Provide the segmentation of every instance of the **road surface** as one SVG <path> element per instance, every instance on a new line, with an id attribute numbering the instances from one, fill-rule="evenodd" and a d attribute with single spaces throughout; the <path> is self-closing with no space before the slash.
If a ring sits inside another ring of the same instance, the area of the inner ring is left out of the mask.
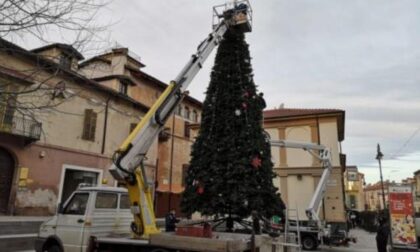
<path id="1" fill-rule="evenodd" d="M 373 233 L 370 233 L 358 228 L 356 229 L 352 229 L 350 232 L 350 236 L 356 237 L 357 239 L 357 243 L 350 243 L 350 247 L 326 247 L 328 246 L 323 247 L 318 250 L 320 252 L 377 252 L 375 236 L 377 234 Z"/>

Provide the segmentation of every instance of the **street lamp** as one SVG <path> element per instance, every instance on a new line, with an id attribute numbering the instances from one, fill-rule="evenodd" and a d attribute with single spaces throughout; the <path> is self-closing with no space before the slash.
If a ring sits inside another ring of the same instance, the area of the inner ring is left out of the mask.
<path id="1" fill-rule="evenodd" d="M 386 208 L 385 195 L 384 187 L 383 178 L 382 170 L 381 161 L 384 155 L 382 153 L 380 149 L 380 146 L 378 142 L 377 147 L 377 152 L 376 159 L 378 160 L 380 173 L 381 186 L 382 192 L 382 198 L 384 210 Z"/>

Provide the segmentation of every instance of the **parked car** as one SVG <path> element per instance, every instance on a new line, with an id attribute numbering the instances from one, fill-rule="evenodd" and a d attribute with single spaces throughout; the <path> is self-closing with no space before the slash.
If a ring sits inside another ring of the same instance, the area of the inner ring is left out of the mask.
<path id="1" fill-rule="evenodd" d="M 130 209 L 130 205 L 127 190 L 123 188 L 101 187 L 84 187 L 76 190 L 64 204 L 59 204 L 57 214 L 50 219 L 43 223 L 40 227 L 39 233 L 35 243 L 35 250 L 38 252 L 61 252 L 86 251 L 91 234 L 97 237 L 104 236 L 128 236 L 130 233 L 130 225 L 133 218 Z"/>

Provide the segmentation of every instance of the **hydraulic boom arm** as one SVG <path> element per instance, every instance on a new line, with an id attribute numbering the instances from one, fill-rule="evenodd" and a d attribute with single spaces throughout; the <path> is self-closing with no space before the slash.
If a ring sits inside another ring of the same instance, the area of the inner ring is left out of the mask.
<path id="1" fill-rule="evenodd" d="M 114 178 L 127 184 L 134 217 L 134 221 L 132 225 L 133 232 L 138 236 L 145 236 L 159 232 L 156 226 L 151 192 L 144 167 L 138 168 L 142 163 L 148 150 L 169 117 L 184 97 L 186 89 L 200 69 L 203 63 L 222 38 L 227 28 L 225 24 L 221 23 L 199 46 L 196 54 L 194 54 L 175 80 L 171 82 L 163 93 L 136 127 L 129 136 L 115 153 L 114 158 L 114 163 L 110 169 L 110 171 Z"/>
<path id="2" fill-rule="evenodd" d="M 227 29 L 226 23 L 220 23 L 218 27 L 209 35 L 207 39 L 200 44 L 196 54 L 194 54 L 178 76 L 169 85 L 152 107 L 116 152 L 115 161 L 111 169 L 114 177 L 119 180 L 124 180 L 131 175 L 143 160 L 147 152 L 158 134 L 162 129 L 165 123 L 174 110 L 184 97 L 186 89 L 201 68 L 204 62 L 212 51 L 218 44 Z"/>
<path id="3" fill-rule="evenodd" d="M 147 152 L 168 119 L 185 96 L 185 92 L 188 86 L 202 67 L 203 64 L 213 50 L 219 43 L 228 29 L 234 29 L 240 32 L 247 32 L 251 31 L 251 27 L 250 23 L 252 11 L 247 0 L 235 1 L 233 8 L 227 8 L 227 5 L 216 6 L 214 9 L 215 14 L 213 16 L 216 20 L 213 31 L 204 41 L 199 44 L 197 51 L 191 58 L 176 78 L 172 81 L 158 99 L 115 153 L 113 157 L 113 164 L 109 171 L 115 179 L 126 184 L 128 191 L 131 204 L 131 209 L 134 216 L 134 221 L 132 224 L 132 230 L 137 237 L 144 236 L 159 232 L 156 226 L 151 191 L 143 164 Z M 219 13 L 219 9 L 223 10 Z"/>
<path id="4" fill-rule="evenodd" d="M 332 170 L 331 155 L 330 149 L 322 145 L 315 144 L 311 143 L 299 142 L 280 140 L 270 140 L 271 146 L 302 149 L 307 151 L 321 161 L 324 168 L 322 175 L 313 195 L 310 202 L 308 207 L 305 212 L 309 220 L 312 220 L 318 222 L 320 221 L 318 214 L 319 209 L 322 201 L 325 195 L 327 182 Z M 319 154 L 318 154 L 314 151 L 319 151 Z"/>

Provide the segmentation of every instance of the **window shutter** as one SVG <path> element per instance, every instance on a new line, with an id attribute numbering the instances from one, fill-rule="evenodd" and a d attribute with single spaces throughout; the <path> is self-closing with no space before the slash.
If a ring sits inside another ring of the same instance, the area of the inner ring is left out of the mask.
<path id="1" fill-rule="evenodd" d="M 197 111 L 193 110 L 192 115 L 193 115 L 192 118 L 193 116 L 192 120 L 195 122 L 198 122 L 198 115 Z"/>
<path id="2" fill-rule="evenodd" d="M 91 115 L 90 124 L 90 140 L 93 141 L 95 140 L 96 126 L 97 117 L 97 113 L 96 113 L 92 111 Z"/>
<path id="3" fill-rule="evenodd" d="M 94 141 L 95 139 L 96 125 L 97 117 L 97 113 L 96 113 L 91 109 L 85 109 L 84 125 L 83 130 L 82 139 L 87 140 Z"/>
<path id="4" fill-rule="evenodd" d="M 184 118 L 188 120 L 190 120 L 190 111 L 188 107 L 185 107 L 184 114 Z"/>
<path id="5" fill-rule="evenodd" d="M 189 138 L 190 136 L 190 131 L 189 122 L 185 121 L 184 124 L 184 137 L 185 137 Z"/>
<path id="6" fill-rule="evenodd" d="M 85 109 L 85 113 L 84 120 L 83 130 L 82 139 L 87 140 L 89 139 L 89 131 L 90 125 L 89 127 L 90 121 L 90 115 L 92 112 L 92 110 L 90 109 Z"/>

